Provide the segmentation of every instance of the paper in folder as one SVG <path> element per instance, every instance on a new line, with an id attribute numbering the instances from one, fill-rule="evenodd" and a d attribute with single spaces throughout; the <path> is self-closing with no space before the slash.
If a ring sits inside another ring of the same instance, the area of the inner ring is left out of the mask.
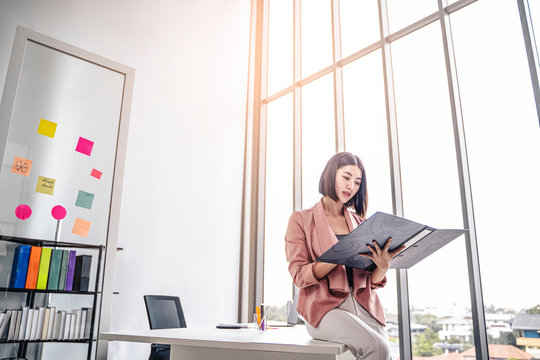
<path id="1" fill-rule="evenodd" d="M 317 261 L 344 265 L 372 271 L 377 267 L 370 258 L 358 256 L 359 253 L 370 254 L 367 244 L 373 245 L 371 241 L 376 240 L 382 250 L 389 237 L 393 238 L 389 251 L 393 251 L 403 245 L 407 246 L 390 263 L 390 268 L 403 269 L 408 269 L 423 259 L 466 232 L 468 230 L 458 229 L 436 229 L 398 216 L 377 212 L 348 234 L 342 235 L 336 235 L 339 241 L 317 259 Z"/>

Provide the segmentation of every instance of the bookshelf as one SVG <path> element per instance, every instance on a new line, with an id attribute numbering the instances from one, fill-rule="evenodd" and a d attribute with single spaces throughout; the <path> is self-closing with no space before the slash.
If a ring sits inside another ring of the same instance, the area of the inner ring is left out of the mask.
<path id="1" fill-rule="evenodd" d="M 99 306 L 98 298 L 101 294 L 100 283 L 100 276 L 105 245 L 92 245 L 36 239 L 29 239 L 0 235 L 0 244 L 8 244 L 2 248 L 7 249 L 4 254 L 1 269 L 2 285 L 10 285 L 6 280 L 10 278 L 15 254 L 14 249 L 20 245 L 26 245 L 43 248 L 83 250 L 87 252 L 91 252 L 96 255 L 95 260 L 91 267 L 91 276 L 94 278 L 87 291 L 16 288 L 5 286 L 0 286 L 0 295 L 3 299 L 0 303 L 0 311 L 5 313 L 9 310 L 20 310 L 24 307 L 31 309 L 52 307 L 56 312 L 49 318 L 54 319 L 64 309 L 56 308 L 55 301 L 60 297 L 80 296 L 89 297 L 92 305 L 90 314 L 86 313 L 85 321 L 90 323 L 85 324 L 86 332 L 82 328 L 77 331 L 77 336 L 82 334 L 84 338 L 63 339 L 59 338 L 53 339 L 28 339 L 6 340 L 10 324 L 7 324 L 7 329 L 0 336 L 0 347 L 10 346 L 15 348 L 9 349 L 12 357 L 16 351 L 16 356 L 20 358 L 26 358 L 30 343 L 41 348 L 34 350 L 34 354 L 43 352 L 43 346 L 48 343 L 69 344 L 87 344 L 86 358 L 91 359 L 96 341 L 95 330 L 98 328 L 96 310 Z M 23 297 L 20 301 L 14 300 L 21 306 L 10 306 L 10 301 L 4 299 L 9 299 L 12 293 Z M 39 302 L 35 300 L 38 294 L 44 298 Z M 62 304 L 69 303 L 69 300 L 63 299 Z M 56 295 L 56 299 L 51 299 L 52 294 Z M 38 303 L 43 305 L 37 307 Z M 65 330 L 60 330 L 61 334 Z"/>

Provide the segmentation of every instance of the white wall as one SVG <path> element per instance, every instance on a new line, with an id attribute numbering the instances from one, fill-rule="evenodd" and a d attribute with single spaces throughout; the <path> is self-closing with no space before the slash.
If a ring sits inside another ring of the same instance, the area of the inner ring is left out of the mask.
<path id="1" fill-rule="evenodd" d="M 20 25 L 132 67 L 136 69 L 133 101 L 130 123 L 119 239 L 119 245 L 126 249 L 117 255 L 115 289 L 121 293 L 114 296 L 111 330 L 148 328 L 142 295 L 147 294 L 171 294 L 180 295 L 188 326 L 207 325 L 236 320 L 237 316 L 241 199 L 248 61 L 250 0 L 95 0 L 91 1 L 57 0 L 0 0 L 0 92 L 4 83 L 16 27 Z M 109 349 L 109 359 L 147 359 L 149 346 L 114 342 Z"/>

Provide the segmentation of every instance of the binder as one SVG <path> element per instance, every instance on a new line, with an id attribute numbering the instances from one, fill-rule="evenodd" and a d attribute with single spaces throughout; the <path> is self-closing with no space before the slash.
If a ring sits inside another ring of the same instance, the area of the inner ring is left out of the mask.
<path id="1" fill-rule="evenodd" d="M 32 246 L 30 254 L 27 274 L 25 286 L 26 289 L 35 289 L 36 287 L 39 268 L 42 248 L 40 247 Z"/>
<path id="2" fill-rule="evenodd" d="M 69 254 L 69 250 L 62 250 L 62 262 L 61 262 L 59 278 L 58 285 L 58 290 L 65 290 L 66 278 L 67 271 L 68 267 Z"/>
<path id="3" fill-rule="evenodd" d="M 43 289 L 43 290 L 47 288 L 47 284 L 49 268 L 51 257 L 52 249 L 48 248 L 42 248 L 38 275 L 37 280 L 36 289 Z"/>
<path id="4" fill-rule="evenodd" d="M 462 229 L 436 229 L 398 216 L 377 212 L 348 234 L 336 236 L 339 241 L 318 258 L 317 261 L 344 265 L 372 271 L 377 267 L 372 260 L 358 255 L 359 253 L 366 254 L 371 253 L 367 245 L 372 245 L 374 239 L 383 249 L 389 237 L 393 237 L 389 251 L 394 251 L 403 245 L 406 247 L 390 263 L 390 268 L 401 269 L 408 269 L 414 265 L 467 231 Z"/>
<path id="5" fill-rule="evenodd" d="M 26 279 L 31 249 L 31 245 L 21 245 L 16 248 L 15 252 L 10 281 L 10 288 L 25 288 Z"/>
<path id="6" fill-rule="evenodd" d="M 62 263 L 62 258 L 63 250 L 53 249 L 52 251 L 50 263 L 49 273 L 47 285 L 47 290 L 58 290 L 59 279 L 61 263 Z"/>
<path id="7" fill-rule="evenodd" d="M 67 270 L 66 277 L 65 290 L 68 291 L 72 291 L 73 287 L 73 278 L 75 266 L 76 256 L 76 251 L 74 250 L 70 250 L 69 253 L 68 265 Z"/>
<path id="8" fill-rule="evenodd" d="M 89 280 L 91 264 L 91 260 L 92 256 L 88 255 L 80 255 L 76 257 L 76 262 L 73 280 L 73 291 L 88 291 L 89 285 Z"/>

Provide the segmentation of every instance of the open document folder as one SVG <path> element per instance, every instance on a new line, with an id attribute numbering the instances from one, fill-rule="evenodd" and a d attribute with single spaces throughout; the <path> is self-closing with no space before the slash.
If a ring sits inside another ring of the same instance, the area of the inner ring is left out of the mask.
<path id="1" fill-rule="evenodd" d="M 357 255 L 361 254 L 371 254 L 367 244 L 373 245 L 371 241 L 376 240 L 382 249 L 386 243 L 388 238 L 392 238 L 390 249 L 392 251 L 405 244 L 405 248 L 390 262 L 391 268 L 402 269 L 408 269 L 426 257 L 466 232 L 468 230 L 456 229 L 436 229 L 393 215 L 377 212 L 348 234 L 344 235 L 336 235 L 339 241 L 317 259 L 317 261 L 344 265 L 372 271 L 376 266 L 371 259 Z"/>

